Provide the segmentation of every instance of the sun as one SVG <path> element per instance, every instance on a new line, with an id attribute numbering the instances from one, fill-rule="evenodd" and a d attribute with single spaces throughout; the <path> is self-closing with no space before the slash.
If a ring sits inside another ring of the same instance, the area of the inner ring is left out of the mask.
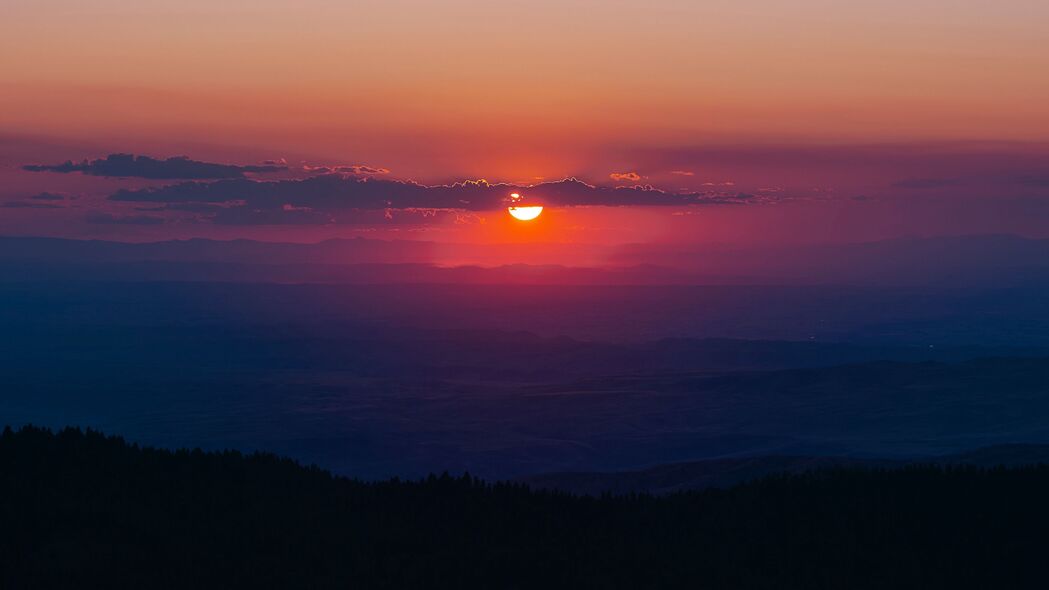
<path id="1" fill-rule="evenodd" d="M 530 221 L 535 219 L 543 212 L 543 206 L 534 205 L 530 206 L 512 206 L 508 207 L 508 213 L 516 219 L 523 221 Z M 522 198 L 519 193 L 511 193 L 509 200 L 512 203 L 519 202 Z"/>
<path id="2" fill-rule="evenodd" d="M 543 211 L 543 206 L 528 206 L 516 207 L 512 206 L 507 209 L 510 215 L 519 220 L 524 221 L 528 221 L 536 219 Z"/>

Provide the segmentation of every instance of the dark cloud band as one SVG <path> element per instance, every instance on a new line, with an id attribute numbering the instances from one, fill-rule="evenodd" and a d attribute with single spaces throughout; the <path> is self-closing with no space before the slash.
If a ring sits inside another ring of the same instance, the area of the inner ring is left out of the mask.
<path id="1" fill-rule="evenodd" d="M 549 206 L 666 206 L 742 202 L 747 195 L 729 195 L 709 193 L 673 193 L 645 186 L 617 187 L 594 186 L 573 178 L 526 187 L 509 184 L 491 184 L 485 181 L 470 181 L 445 185 L 429 186 L 411 182 L 324 175 L 299 180 L 261 181 L 245 179 L 225 180 L 208 183 L 188 182 L 162 187 L 118 191 L 109 198 L 115 201 L 175 203 L 184 202 L 214 203 L 241 202 L 254 208 L 269 209 L 290 206 L 335 211 L 349 209 L 423 208 L 458 209 L 474 211 L 491 210 L 503 207 L 510 192 L 520 192 L 527 203 L 533 202 Z"/>
<path id="2" fill-rule="evenodd" d="M 206 210 L 221 204 L 221 209 L 208 219 L 216 223 L 234 225 L 321 224 L 368 221 L 378 224 L 405 222 L 429 223 L 454 217 L 454 211 L 467 212 L 495 210 L 506 206 L 509 193 L 520 193 L 524 199 L 517 204 L 535 203 L 550 206 L 676 206 L 742 203 L 754 198 L 750 195 L 717 193 L 673 193 L 646 186 L 614 187 L 595 186 L 573 178 L 531 186 L 471 181 L 432 186 L 411 182 L 326 174 L 305 179 L 268 181 L 233 179 L 210 182 L 185 182 L 169 186 L 119 191 L 109 197 L 114 201 L 160 203 L 170 210 Z M 409 215 L 389 215 L 390 211 L 416 211 Z M 438 215 L 417 213 L 422 210 L 443 212 Z"/>
<path id="3" fill-rule="evenodd" d="M 76 172 L 94 176 L 155 179 L 160 180 L 211 180 L 244 178 L 246 173 L 269 173 L 284 170 L 284 166 L 275 165 L 243 166 L 196 161 L 183 156 L 161 159 L 155 159 L 148 156 L 137 156 L 130 154 L 111 154 L 104 159 L 86 160 L 79 162 L 68 161 L 53 165 L 23 165 L 24 170 L 35 172 L 71 173 Z"/>

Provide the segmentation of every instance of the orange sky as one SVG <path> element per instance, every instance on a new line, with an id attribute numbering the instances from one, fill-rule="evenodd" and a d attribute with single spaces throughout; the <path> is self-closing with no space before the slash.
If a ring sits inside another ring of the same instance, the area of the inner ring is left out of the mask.
<path id="1" fill-rule="evenodd" d="M 631 165 L 616 149 L 724 143 L 799 142 L 867 143 L 937 139 L 1048 140 L 1049 134 L 1049 3 L 1034 0 L 945 2 L 891 0 L 866 6 L 819 0 L 738 2 L 655 0 L 644 3 L 594 0 L 509 2 L 389 0 L 352 3 L 318 0 L 291 3 L 266 0 L 224 2 L 102 0 L 88 4 L 69 0 L 16 0 L 7 3 L 0 27 L 0 132 L 118 144 L 126 151 L 302 158 L 386 166 L 402 176 L 426 179 L 485 176 L 514 181 Z"/>
<path id="2" fill-rule="evenodd" d="M 226 0 L 6 0 L 0 23 L 0 234 L 35 234 L 141 240 L 196 236 L 310 240 L 359 234 L 473 243 L 607 244 L 682 240 L 712 242 L 850 241 L 907 235 L 1004 232 L 1049 237 L 1049 3 L 1044 0 L 887 0 L 873 4 L 822 0 L 506 0 L 358 0 Z M 694 206 L 552 207 L 532 226 L 515 225 L 502 211 L 468 211 L 471 223 L 457 224 L 454 215 L 428 219 L 424 227 L 256 222 L 222 226 L 203 204 L 175 210 L 160 202 L 113 200 L 113 192 L 181 181 L 23 170 L 22 166 L 104 158 L 115 152 L 239 164 L 284 159 L 288 178 L 320 173 L 317 166 L 366 165 L 389 170 L 383 178 L 434 184 L 480 178 L 525 186 L 574 176 L 596 186 L 652 185 L 670 194 L 728 194 L 736 204 Z"/>

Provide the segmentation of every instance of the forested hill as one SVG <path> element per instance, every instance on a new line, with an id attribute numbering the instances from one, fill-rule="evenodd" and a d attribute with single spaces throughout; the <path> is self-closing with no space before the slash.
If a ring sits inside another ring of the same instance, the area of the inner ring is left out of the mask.
<path id="1" fill-rule="evenodd" d="M 0 435 L 0 587 L 49 587 L 456 588 L 615 587 L 764 588 L 891 588 L 1042 587 L 1049 521 L 1049 466 L 1008 469 L 914 466 L 894 470 L 840 469 L 771 477 L 727 489 L 675 494 L 663 497 L 633 496 L 592 498 L 531 491 L 517 484 L 487 484 L 467 476 L 364 483 L 341 478 L 273 456 L 144 449 L 92 432 L 25 428 Z"/>

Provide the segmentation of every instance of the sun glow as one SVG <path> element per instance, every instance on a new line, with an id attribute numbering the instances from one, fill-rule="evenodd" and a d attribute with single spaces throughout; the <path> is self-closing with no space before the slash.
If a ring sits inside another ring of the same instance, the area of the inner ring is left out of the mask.
<path id="1" fill-rule="evenodd" d="M 522 221 L 528 221 L 533 220 L 541 214 L 543 210 L 543 206 L 528 206 L 516 207 L 512 206 L 508 208 L 508 212 L 515 218 Z"/>
<path id="2" fill-rule="evenodd" d="M 521 202 L 522 198 L 521 194 L 515 192 L 509 195 L 509 201 L 512 205 L 508 207 L 508 212 L 516 219 L 523 221 L 528 221 L 533 220 L 539 216 L 543 210 L 543 206 L 534 205 L 526 206 L 516 206 L 512 204 Z"/>

